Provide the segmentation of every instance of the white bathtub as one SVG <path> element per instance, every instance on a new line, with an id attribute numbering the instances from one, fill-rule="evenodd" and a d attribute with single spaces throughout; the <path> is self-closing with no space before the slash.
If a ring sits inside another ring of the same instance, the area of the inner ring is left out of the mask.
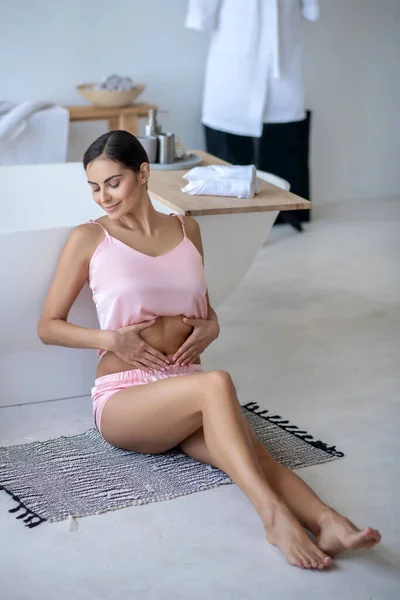
<path id="1" fill-rule="evenodd" d="M 2 219 L 0 235 L 0 381 L 0 406 L 87 395 L 93 384 L 97 356 L 95 350 L 81 350 L 42 345 L 37 335 L 37 325 L 45 298 L 62 248 L 72 229 L 90 218 L 94 219 L 104 214 L 92 200 L 81 163 L 66 163 L 45 165 L 0 167 L 0 200 L 2 207 Z M 207 277 L 211 303 L 215 308 L 237 287 L 252 263 L 274 222 L 278 212 L 257 212 L 197 217 L 202 233 Z M 69 315 L 70 321 L 82 326 L 99 327 L 89 288 L 86 284 Z M 153 199 L 154 206 L 163 213 L 172 212 L 164 205 Z"/>

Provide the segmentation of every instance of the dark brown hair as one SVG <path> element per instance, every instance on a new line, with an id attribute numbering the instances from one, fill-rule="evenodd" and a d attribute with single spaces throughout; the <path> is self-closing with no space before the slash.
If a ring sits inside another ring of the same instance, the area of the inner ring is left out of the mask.
<path id="1" fill-rule="evenodd" d="M 83 158 L 83 164 L 85 171 L 89 163 L 100 156 L 114 161 L 126 168 L 134 172 L 139 172 L 141 164 L 149 161 L 147 154 L 145 150 L 137 138 L 132 134 L 123 130 L 115 130 L 102 135 L 93 142 L 86 151 Z"/>

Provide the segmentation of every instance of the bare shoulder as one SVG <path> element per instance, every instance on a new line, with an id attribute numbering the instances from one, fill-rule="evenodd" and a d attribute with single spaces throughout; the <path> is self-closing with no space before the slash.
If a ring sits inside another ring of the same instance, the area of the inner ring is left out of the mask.
<path id="1" fill-rule="evenodd" d="M 96 247 L 104 238 L 104 233 L 100 226 L 91 223 L 86 223 L 78 226 L 73 229 L 69 237 L 65 246 L 65 250 L 70 253 L 83 259 L 85 258 L 90 259 Z"/>
<path id="2" fill-rule="evenodd" d="M 191 235 L 195 236 L 199 236 L 200 234 L 200 228 L 198 223 L 193 217 L 189 216 L 184 216 L 183 219 L 184 219 L 185 229 L 188 236 L 189 237 L 191 237 Z"/>
<path id="3" fill-rule="evenodd" d="M 185 226 L 186 234 L 188 238 L 193 244 L 197 249 L 201 256 L 203 257 L 203 250 L 201 234 L 200 227 L 197 221 L 192 217 L 188 216 L 184 216 L 184 222 Z"/>
<path id="4" fill-rule="evenodd" d="M 76 226 L 72 231 L 68 240 L 75 245 L 83 245 L 89 242 L 94 241 L 101 239 L 104 235 L 103 230 L 99 226 L 94 223 L 87 223 Z"/>

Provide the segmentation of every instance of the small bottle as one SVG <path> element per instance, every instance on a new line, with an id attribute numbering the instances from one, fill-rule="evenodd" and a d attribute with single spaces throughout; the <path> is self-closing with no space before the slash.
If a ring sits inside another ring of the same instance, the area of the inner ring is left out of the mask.
<path id="1" fill-rule="evenodd" d="M 149 119 L 148 123 L 145 128 L 145 135 L 148 136 L 155 136 L 160 134 L 162 130 L 161 129 L 161 125 L 158 124 L 157 119 L 157 110 L 153 109 L 149 109 Z"/>

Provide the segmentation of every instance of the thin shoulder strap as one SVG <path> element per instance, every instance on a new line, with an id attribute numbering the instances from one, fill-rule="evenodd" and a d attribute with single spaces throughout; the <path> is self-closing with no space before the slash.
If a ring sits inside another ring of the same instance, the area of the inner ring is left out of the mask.
<path id="1" fill-rule="evenodd" d="M 177 217 L 181 224 L 182 229 L 185 241 L 187 239 L 185 227 L 184 222 L 184 220 L 182 216 L 178 214 L 174 213 L 170 213 L 170 215 Z"/>
<path id="2" fill-rule="evenodd" d="M 99 225 L 102 228 L 105 235 L 105 240 L 106 238 L 109 242 L 111 239 L 111 237 L 109 233 L 105 227 L 100 223 L 96 221 L 90 219 L 85 223 L 91 223 Z"/>

